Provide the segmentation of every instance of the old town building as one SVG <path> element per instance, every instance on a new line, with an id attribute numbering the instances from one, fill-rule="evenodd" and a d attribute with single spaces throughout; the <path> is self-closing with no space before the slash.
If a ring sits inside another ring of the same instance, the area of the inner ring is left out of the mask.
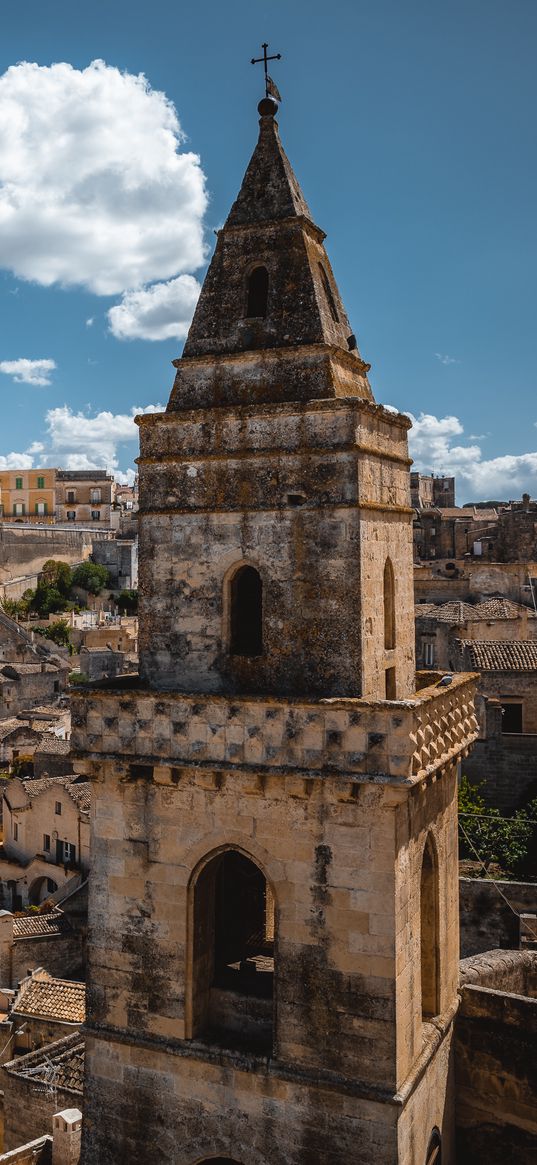
<path id="1" fill-rule="evenodd" d="M 166 413 L 140 417 L 140 673 L 72 694 L 75 767 L 94 781 L 83 1165 L 145 1164 L 182 1165 L 222 1160 L 263 1165 L 415 1165 L 454 1161 L 454 1084 L 450 1062 L 458 973 L 456 765 L 476 734 L 472 675 L 458 675 L 447 689 L 432 675 L 417 691 L 414 666 L 412 535 L 406 417 L 376 405 L 323 244 L 280 142 L 272 98 L 260 102 L 260 137 L 207 273 Z"/>

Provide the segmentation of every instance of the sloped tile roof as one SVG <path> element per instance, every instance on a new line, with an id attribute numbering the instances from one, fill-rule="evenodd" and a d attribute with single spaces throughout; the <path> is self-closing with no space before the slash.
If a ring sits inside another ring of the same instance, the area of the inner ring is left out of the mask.
<path id="1" fill-rule="evenodd" d="M 24 981 L 16 995 L 12 1010 L 18 1014 L 51 1019 L 63 1022 L 82 1024 L 85 1018 L 85 983 L 66 980 L 52 977 L 43 971 L 38 971 Z"/>
<path id="2" fill-rule="evenodd" d="M 29 798 L 35 798 L 48 789 L 52 787 L 64 788 L 82 811 L 88 811 L 91 803 L 91 784 L 77 776 L 67 776 L 46 777 L 37 779 L 33 778 L 24 779 L 22 783 Z"/>
<path id="3" fill-rule="evenodd" d="M 17 1058 L 4 1066 L 8 1074 L 28 1078 L 37 1083 L 76 1093 L 83 1094 L 84 1074 L 84 1038 L 76 1031 L 61 1039 L 28 1054 Z"/>
<path id="4" fill-rule="evenodd" d="M 70 741 L 62 739 L 51 734 L 45 734 L 39 744 L 36 750 L 36 754 L 43 754 L 41 753 L 60 755 L 68 755 L 70 751 Z"/>
<path id="5" fill-rule="evenodd" d="M 31 915 L 20 917 L 15 916 L 13 922 L 13 933 L 14 939 L 39 936 L 58 935 L 71 931 L 71 927 L 62 910 L 56 909 L 47 913 Z"/>
<path id="6" fill-rule="evenodd" d="M 496 641 L 464 641 L 458 640 L 457 645 L 463 657 L 465 668 L 471 671 L 511 671 L 526 672 L 537 671 L 537 642 L 531 641 L 500 642 Z"/>
<path id="7" fill-rule="evenodd" d="M 532 620 L 535 616 L 531 610 L 504 597 L 493 597 L 487 600 L 474 604 L 462 601 L 453 601 L 440 604 L 430 603 L 418 603 L 415 608 L 415 614 L 417 618 L 431 618 L 456 625 L 466 622 L 483 621 L 491 621 L 499 619 L 515 619 L 528 615 Z"/>

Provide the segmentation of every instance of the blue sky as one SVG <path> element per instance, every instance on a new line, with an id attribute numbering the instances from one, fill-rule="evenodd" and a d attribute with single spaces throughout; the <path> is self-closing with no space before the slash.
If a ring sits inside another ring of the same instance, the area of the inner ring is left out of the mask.
<path id="1" fill-rule="evenodd" d="M 407 0 L 327 0 L 203 1 L 191 6 L 160 0 L 95 0 L 87 7 L 64 0 L 4 0 L 0 68 L 0 467 L 23 457 L 26 464 L 108 464 L 126 471 L 137 452 L 132 410 L 166 403 L 182 341 L 217 228 L 224 221 L 255 143 L 262 74 L 248 63 L 264 39 L 284 55 L 273 71 L 284 98 L 279 117 L 282 138 L 315 218 L 327 233 L 329 254 L 363 357 L 372 364 L 371 380 L 376 399 L 409 412 L 417 419 L 411 449 L 420 468 L 458 473 L 458 500 L 537 494 L 536 303 L 537 242 L 536 72 L 537 8 L 532 0 Z M 177 126 L 171 102 L 186 138 L 176 147 Z M 133 79 L 143 72 L 149 89 Z M 39 69 L 12 67 L 34 61 Z M 87 70 L 96 58 L 106 65 Z"/>

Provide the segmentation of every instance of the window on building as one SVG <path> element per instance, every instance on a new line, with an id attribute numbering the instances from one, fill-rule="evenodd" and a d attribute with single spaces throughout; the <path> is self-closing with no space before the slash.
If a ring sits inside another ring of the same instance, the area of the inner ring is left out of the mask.
<path id="1" fill-rule="evenodd" d="M 194 889 L 192 1035 L 227 1044 L 239 1039 L 255 1050 L 271 1051 L 273 1034 L 273 1002 L 275 915 L 273 895 L 263 873 L 253 861 L 238 851 L 228 850 L 219 853 L 206 864 L 197 879 Z"/>
<path id="2" fill-rule="evenodd" d="M 62 803 L 56 800 L 55 805 L 55 815 L 59 815 L 58 816 L 62 814 Z"/>
<path id="3" fill-rule="evenodd" d="M 51 840 L 50 835 L 44 833 L 43 838 L 43 852 L 49 853 L 51 849 Z"/>
<path id="4" fill-rule="evenodd" d="M 43 476 L 39 476 L 37 479 L 37 484 L 36 488 L 39 490 L 43 490 L 45 487 L 45 480 Z"/>
<path id="5" fill-rule="evenodd" d="M 14 505 L 13 511 L 15 516 L 23 516 L 25 513 L 25 503 L 17 502 Z"/>
<path id="6" fill-rule="evenodd" d="M 99 521 L 101 516 L 101 514 L 99 510 L 92 510 L 91 513 L 91 519 L 94 521 Z"/>
<path id="7" fill-rule="evenodd" d="M 14 823 L 13 828 L 13 837 L 14 841 L 18 841 L 18 823 Z"/>
<path id="8" fill-rule="evenodd" d="M 75 845 L 69 842 L 58 839 L 56 843 L 56 860 L 58 864 L 74 864 L 76 857 L 76 849 Z"/>
<path id="9" fill-rule="evenodd" d="M 90 491 L 90 502 L 94 504 L 96 503 L 100 503 L 102 499 L 102 494 L 100 488 L 92 488 Z"/>
<path id="10" fill-rule="evenodd" d="M 384 644 L 386 651 L 395 648 L 395 587 L 393 567 L 389 557 L 385 562 L 383 583 L 384 605 Z"/>
<path id="11" fill-rule="evenodd" d="M 70 504 L 75 503 L 76 499 L 75 491 L 73 490 L 68 490 L 66 496 L 66 500 L 68 504 Z"/>
<path id="12" fill-rule="evenodd" d="M 438 1129 L 434 1129 L 428 1146 L 426 1160 L 426 1165 L 441 1165 L 441 1137 Z"/>
<path id="13" fill-rule="evenodd" d="M 324 292 L 332 318 L 337 324 L 339 321 L 339 316 L 329 279 L 325 270 L 322 264 L 319 264 L 319 273 Z"/>
<path id="14" fill-rule="evenodd" d="M 507 700 L 502 700 L 502 732 L 508 734 L 519 734 L 523 732 L 523 706 L 522 702 Z"/>
<path id="15" fill-rule="evenodd" d="M 420 885 L 420 927 L 422 1019 L 431 1018 L 439 1013 L 439 989 L 438 902 L 437 869 L 436 856 L 430 835 L 426 842 L 423 855 Z"/>
<path id="16" fill-rule="evenodd" d="M 15 483 L 15 487 L 18 491 L 23 489 L 23 481 L 22 477 L 16 477 Z"/>
<path id="17" fill-rule="evenodd" d="M 247 318 L 264 318 L 267 314 L 269 279 L 268 272 L 266 266 L 257 266 L 251 272 L 248 279 L 247 294 L 247 308 L 246 312 Z"/>
<path id="18" fill-rule="evenodd" d="M 232 577 L 230 585 L 230 651 L 232 655 L 255 656 L 262 654 L 262 580 L 256 569 L 250 566 L 243 566 L 238 569 Z"/>
<path id="19" fill-rule="evenodd" d="M 76 511 L 72 510 L 68 510 L 67 513 L 67 520 L 70 521 L 75 521 L 76 519 Z"/>
<path id="20" fill-rule="evenodd" d="M 433 642 L 429 641 L 425 641 L 423 645 L 423 655 L 425 667 L 429 668 L 434 666 L 435 656 L 435 646 Z"/>
<path id="21" fill-rule="evenodd" d="M 385 670 L 385 692 L 387 700 L 396 700 L 396 669 L 392 667 Z"/>
<path id="22" fill-rule="evenodd" d="M 46 515 L 48 510 L 47 502 L 35 502 L 35 513 L 39 515 Z"/>

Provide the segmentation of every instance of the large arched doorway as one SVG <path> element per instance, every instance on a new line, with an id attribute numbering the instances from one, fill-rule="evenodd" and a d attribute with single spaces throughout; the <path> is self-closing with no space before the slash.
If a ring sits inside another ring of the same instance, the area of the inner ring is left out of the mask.
<path id="1" fill-rule="evenodd" d="M 193 889 L 192 1012 L 192 1035 L 210 1042 L 268 1052 L 272 1051 L 273 1031 L 274 934 L 274 897 L 262 870 L 245 854 L 235 849 L 225 849 L 214 855 L 202 868 L 195 881 Z"/>

